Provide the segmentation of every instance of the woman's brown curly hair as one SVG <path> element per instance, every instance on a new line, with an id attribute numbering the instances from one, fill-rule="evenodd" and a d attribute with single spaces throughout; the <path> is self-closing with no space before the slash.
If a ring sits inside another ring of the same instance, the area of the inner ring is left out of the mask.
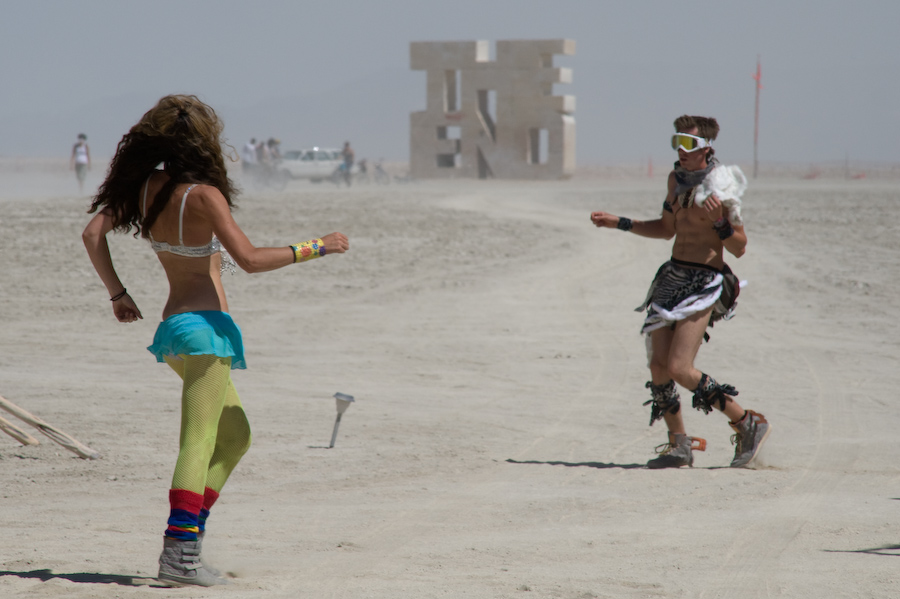
<path id="1" fill-rule="evenodd" d="M 176 185 L 187 183 L 207 184 L 216 187 L 224 196 L 230 207 L 234 206 L 232 199 L 238 191 L 227 174 L 222 151 L 222 139 L 223 125 L 214 110 L 193 95 L 169 95 L 160 99 L 120 141 L 106 177 L 93 201 L 88 213 L 104 210 L 112 215 L 115 231 L 128 232 L 134 227 L 136 236 L 148 237 L 149 230 L 168 202 Z M 169 179 L 156 195 L 153 204 L 145 218 L 141 212 L 140 193 L 142 186 L 160 163 L 164 164 Z"/>

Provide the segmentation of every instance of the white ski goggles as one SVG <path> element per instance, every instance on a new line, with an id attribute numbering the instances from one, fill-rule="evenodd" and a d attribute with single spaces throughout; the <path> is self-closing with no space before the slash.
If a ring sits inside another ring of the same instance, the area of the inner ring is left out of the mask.
<path id="1" fill-rule="evenodd" d="M 672 136 L 671 144 L 673 149 L 680 149 L 686 152 L 693 152 L 699 149 L 704 148 L 711 147 L 710 141 L 704 138 L 697 136 L 684 133 L 679 133 Z"/>

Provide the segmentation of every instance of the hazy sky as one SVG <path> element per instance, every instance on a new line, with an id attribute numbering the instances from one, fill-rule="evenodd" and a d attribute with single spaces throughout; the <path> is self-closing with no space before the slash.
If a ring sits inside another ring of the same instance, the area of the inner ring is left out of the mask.
<path id="1" fill-rule="evenodd" d="M 94 155 L 110 156 L 119 138 L 162 94 L 194 92 L 224 115 L 228 140 L 238 146 L 251 137 L 281 137 L 285 149 L 354 141 L 358 156 L 408 158 L 409 112 L 425 108 L 425 73 L 409 70 L 409 41 L 574 38 L 578 53 L 554 62 L 574 69 L 574 83 L 557 89 L 576 96 L 577 163 L 608 164 L 675 159 L 668 145 L 673 118 L 684 112 L 718 117 L 722 130 L 716 148 L 725 162 L 751 162 L 753 149 L 754 73 L 758 54 L 762 59 L 763 85 L 760 113 L 760 162 L 866 161 L 900 164 L 900 2 L 828 0 L 687 1 L 517 0 L 360 0 L 356 1 L 112 0 L 0 0 L 0 156 L 67 156 L 78 132 L 86 132 Z"/>

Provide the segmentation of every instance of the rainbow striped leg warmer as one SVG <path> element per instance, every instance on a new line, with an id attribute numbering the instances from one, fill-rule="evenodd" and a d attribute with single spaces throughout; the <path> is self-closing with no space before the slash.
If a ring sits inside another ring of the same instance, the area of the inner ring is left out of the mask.
<path id="1" fill-rule="evenodd" d="M 170 511 L 167 530 L 165 532 L 165 536 L 184 541 L 196 541 L 199 530 L 199 514 L 203 508 L 204 496 L 184 489 L 170 489 L 169 493 Z"/>
<path id="2" fill-rule="evenodd" d="M 204 492 L 202 509 L 200 510 L 198 519 L 199 533 L 204 534 L 206 521 L 210 514 L 210 510 L 218 498 L 219 497 L 219 493 L 209 487 L 206 487 Z"/>

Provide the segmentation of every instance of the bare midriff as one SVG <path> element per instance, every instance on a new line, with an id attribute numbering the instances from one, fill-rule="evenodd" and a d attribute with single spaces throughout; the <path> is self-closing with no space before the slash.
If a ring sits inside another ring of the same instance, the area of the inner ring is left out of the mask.
<path id="1" fill-rule="evenodd" d="M 166 272 L 170 288 L 169 296 L 163 312 L 164 319 L 174 314 L 189 312 L 210 310 L 228 312 L 228 307 L 220 274 L 221 254 L 200 258 L 189 258 L 161 252 L 158 257 Z"/>

